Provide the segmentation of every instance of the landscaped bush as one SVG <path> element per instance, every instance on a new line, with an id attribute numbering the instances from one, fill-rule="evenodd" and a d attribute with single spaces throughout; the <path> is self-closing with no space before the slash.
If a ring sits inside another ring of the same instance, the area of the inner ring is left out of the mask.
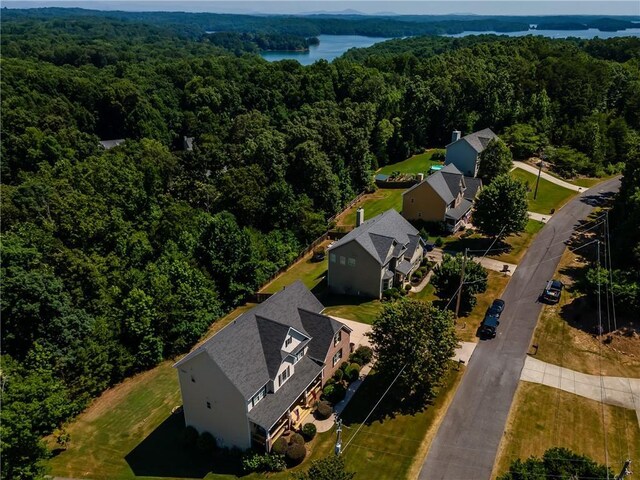
<path id="1" fill-rule="evenodd" d="M 328 386 L 332 385 L 338 382 L 339 380 L 336 379 L 334 374 L 334 377 L 328 378 L 325 384 L 325 387 Z M 338 371 L 340 371 L 339 369 Z"/>
<path id="2" fill-rule="evenodd" d="M 408 293 L 411 289 L 412 288 L 410 284 L 406 284 L 408 285 L 405 285 L 404 289 L 405 295 L 408 294 Z"/>
<path id="3" fill-rule="evenodd" d="M 303 445 L 305 444 L 305 440 L 303 436 L 299 433 L 295 433 L 291 436 L 290 441 L 290 445 L 296 444 Z"/>
<path id="4" fill-rule="evenodd" d="M 285 438 L 281 437 L 274 442 L 274 443 L 271 448 L 271 452 L 274 454 L 284 455 L 285 454 L 288 447 L 288 444 Z"/>
<path id="5" fill-rule="evenodd" d="M 285 456 L 280 454 L 264 454 L 252 453 L 242 459 L 242 467 L 244 471 L 248 473 L 253 472 L 277 472 L 286 470 L 287 464 L 285 460 Z"/>
<path id="6" fill-rule="evenodd" d="M 345 376 L 346 375 L 349 382 L 353 382 L 359 378 L 359 374 L 361 367 L 360 365 L 356 363 L 351 363 L 345 372 Z"/>
<path id="7" fill-rule="evenodd" d="M 342 362 L 339 368 L 344 372 L 349 365 L 349 362 L 343 361 L 345 362 Z"/>
<path id="8" fill-rule="evenodd" d="M 442 247 L 444 242 L 443 241 L 441 237 L 437 237 L 434 243 L 435 246 L 438 247 Z"/>
<path id="9" fill-rule="evenodd" d="M 212 434 L 208 432 L 202 432 L 196 441 L 196 445 L 199 450 L 206 453 L 211 452 L 216 448 L 216 441 Z"/>
<path id="10" fill-rule="evenodd" d="M 422 271 L 418 269 L 413 273 L 413 277 L 417 280 L 421 280 L 423 276 L 423 272 Z"/>
<path id="11" fill-rule="evenodd" d="M 393 288 L 383 291 L 382 296 L 382 300 L 385 301 L 395 300 L 401 298 L 405 293 L 404 291 L 397 288 Z"/>
<path id="12" fill-rule="evenodd" d="M 437 152 L 433 152 L 431 156 L 431 160 L 436 161 L 444 161 L 445 159 L 445 152 L 441 151 L 435 151 Z"/>
<path id="13" fill-rule="evenodd" d="M 333 410 L 331 406 L 328 402 L 324 401 L 319 401 L 316 407 L 316 415 L 318 419 L 322 420 L 327 419 L 332 415 L 333 411 Z"/>
<path id="14" fill-rule="evenodd" d="M 350 355 L 349 360 L 351 363 L 355 363 L 361 365 L 365 365 L 371 362 L 373 355 L 373 351 L 370 347 L 366 346 L 360 346 Z"/>
<path id="15" fill-rule="evenodd" d="M 287 462 L 290 466 L 294 466 L 300 464 L 304 459 L 306 455 L 306 449 L 304 445 L 297 444 L 293 444 L 288 447 L 285 457 Z"/>
<path id="16" fill-rule="evenodd" d="M 331 397 L 327 399 L 334 405 L 344 399 L 346 395 L 346 388 L 343 382 L 338 384 L 336 384 L 331 396 Z"/>
<path id="17" fill-rule="evenodd" d="M 343 370 L 337 369 L 332 378 L 332 380 L 336 383 L 338 383 L 342 381 L 344 374 Z"/>
<path id="18" fill-rule="evenodd" d="M 193 447 L 196 443 L 199 435 L 196 429 L 192 426 L 187 426 L 180 432 L 180 442 L 184 445 L 189 447 Z"/>
<path id="19" fill-rule="evenodd" d="M 302 428 L 302 434 L 305 440 L 307 441 L 311 441 L 315 436 L 317 432 L 317 430 L 316 426 L 312 423 L 306 423 Z"/>
<path id="20" fill-rule="evenodd" d="M 328 399 L 330 399 L 333 394 L 334 390 L 335 390 L 336 384 L 332 384 L 330 385 L 326 385 L 323 390 L 323 396 Z"/>

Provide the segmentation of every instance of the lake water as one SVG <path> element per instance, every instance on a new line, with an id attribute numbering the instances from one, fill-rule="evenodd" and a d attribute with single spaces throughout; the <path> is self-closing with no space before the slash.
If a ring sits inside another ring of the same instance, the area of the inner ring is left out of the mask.
<path id="1" fill-rule="evenodd" d="M 318 38 L 320 42 L 319 45 L 309 47 L 309 52 L 264 52 L 261 56 L 269 61 L 277 61 L 285 59 L 292 59 L 296 60 L 303 65 L 309 65 L 320 59 L 324 59 L 330 62 L 334 59 L 340 56 L 350 48 L 365 48 L 379 42 L 387 40 L 387 38 L 369 37 L 354 35 L 319 35 Z"/>
<path id="2" fill-rule="evenodd" d="M 287 59 L 293 59 L 304 65 L 309 65 L 320 59 L 324 59 L 330 62 L 351 48 L 364 48 L 389 39 L 376 37 L 368 37 L 356 35 L 319 35 L 320 44 L 316 46 L 311 46 L 308 52 L 264 52 L 261 56 L 269 61 L 277 61 Z M 489 34 L 505 35 L 515 37 L 529 35 L 540 35 L 552 38 L 560 38 L 575 37 L 587 39 L 596 37 L 607 38 L 626 36 L 640 36 L 640 27 L 622 31 L 612 32 L 603 32 L 596 29 L 567 31 L 563 30 L 533 30 L 507 33 L 497 32 L 467 32 L 443 36 L 462 37 L 470 35 Z"/>

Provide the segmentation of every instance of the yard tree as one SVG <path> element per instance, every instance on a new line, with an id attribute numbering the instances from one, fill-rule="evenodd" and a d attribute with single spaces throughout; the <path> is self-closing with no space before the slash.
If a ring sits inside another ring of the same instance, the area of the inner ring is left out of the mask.
<path id="1" fill-rule="evenodd" d="M 575 453 L 567 448 L 554 447 L 546 450 L 541 459 L 533 456 L 525 460 L 517 459 L 510 464 L 509 471 L 498 478 L 498 480 L 534 480 L 552 478 L 563 480 L 577 480 L 614 478 L 614 474 L 607 466 L 599 464 L 589 457 Z"/>
<path id="2" fill-rule="evenodd" d="M 478 175 L 482 180 L 485 185 L 490 184 L 494 179 L 500 175 L 506 174 L 512 169 L 513 156 L 508 146 L 500 138 L 493 138 L 479 156 L 479 164 Z"/>
<path id="3" fill-rule="evenodd" d="M 386 304 L 380 314 L 374 321 L 370 337 L 377 358 L 376 365 L 377 372 L 390 381 L 402 370 L 392 390 L 397 399 L 419 408 L 423 407 L 434 395 L 434 388 L 438 386 L 447 369 L 447 365 L 455 350 L 457 343 L 453 318 L 450 312 L 439 309 L 428 303 L 410 299 L 403 299 L 396 302 Z"/>
<path id="4" fill-rule="evenodd" d="M 528 221 L 528 215 L 527 184 L 506 174 L 495 178 L 493 182 L 482 189 L 476 200 L 473 215 L 473 224 L 484 234 L 493 237 L 499 236 L 502 238 L 512 234 L 524 231 Z"/>
<path id="5" fill-rule="evenodd" d="M 350 480 L 355 476 L 355 472 L 347 472 L 343 456 L 330 456 L 322 459 L 313 461 L 308 471 L 295 473 L 293 475 L 293 480 Z"/>
<path id="6" fill-rule="evenodd" d="M 444 301 L 448 301 L 454 297 L 460 285 L 461 276 L 464 260 L 461 254 L 454 256 L 444 254 L 442 263 L 434 268 L 434 273 L 431 282 L 435 287 L 437 296 Z M 483 266 L 468 258 L 465 267 L 465 284 L 462 290 L 462 294 L 460 306 L 460 310 L 463 315 L 467 314 L 472 310 L 476 303 L 475 295 L 484 292 L 487 287 L 487 271 Z M 454 298 L 449 304 L 449 308 L 455 308 L 456 302 Z"/>

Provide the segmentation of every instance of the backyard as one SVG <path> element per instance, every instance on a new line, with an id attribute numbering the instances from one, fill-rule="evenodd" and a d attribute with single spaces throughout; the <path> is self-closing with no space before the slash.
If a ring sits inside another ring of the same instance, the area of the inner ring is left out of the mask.
<path id="1" fill-rule="evenodd" d="M 260 474 L 244 475 L 238 469 L 238 456 L 220 453 L 207 457 L 180 446 L 178 439 L 184 421 L 181 413 L 171 414 L 171 409 L 181 403 L 177 377 L 170 362 L 165 362 L 152 370 L 132 378 L 105 393 L 67 429 L 73 440 L 67 449 L 49 460 L 50 472 L 53 476 L 101 479 L 162 478 L 166 480 L 181 478 L 205 478 L 211 480 L 228 480 L 241 476 L 248 479 L 265 478 Z M 392 479 L 408 478 L 411 470 L 419 467 L 434 434 L 462 375 L 462 371 L 452 369 L 444 379 L 443 387 L 432 405 L 420 412 L 410 415 L 399 413 L 389 401 L 383 401 L 355 438 L 355 433 L 386 388 L 374 373 L 370 374 L 343 414 L 344 427 L 343 434 L 344 457 L 349 469 L 357 471 L 361 478 Z M 309 457 L 297 470 L 307 468 L 311 460 L 333 455 L 335 434 L 333 430 L 316 436 L 311 445 L 312 451 Z M 269 475 L 274 479 L 290 479 L 290 472 Z"/>
<path id="2" fill-rule="evenodd" d="M 586 455 L 601 463 L 607 460 L 615 472 L 619 469 L 627 458 L 640 459 L 640 431 L 636 414 L 633 410 L 607 405 L 547 386 L 520 381 L 511 409 L 494 468 L 492 479 L 507 471 L 511 462 L 517 458 L 525 459 L 532 455 L 540 456 L 550 447 L 566 447 L 578 453 Z M 605 455 L 605 444 L 608 454 L 608 459 Z"/>
<path id="3" fill-rule="evenodd" d="M 415 155 L 403 161 L 387 165 L 379 169 L 376 173 L 381 174 L 390 175 L 394 172 L 399 172 L 405 174 L 428 173 L 432 165 L 441 165 L 443 162 L 436 160 L 432 160 L 433 153 L 440 152 L 444 153 L 444 149 L 429 149 L 423 153 Z"/>
<path id="4" fill-rule="evenodd" d="M 529 199 L 529 211 L 545 214 L 549 214 L 552 209 L 557 210 L 571 199 L 577 192 L 567 189 L 542 178 L 540 180 L 536 199 L 533 198 L 535 190 L 537 176 L 519 168 L 516 168 L 511 171 L 511 176 L 527 183 L 529 188 L 528 201 Z"/>
<path id="5" fill-rule="evenodd" d="M 378 189 L 374 192 L 364 196 L 354 205 L 338 217 L 337 222 L 338 226 L 354 227 L 356 218 L 356 209 L 363 207 L 365 215 L 365 220 L 372 218 L 390 209 L 395 209 L 400 212 L 402 209 L 402 193 L 407 189 L 401 188 L 395 189 Z"/>

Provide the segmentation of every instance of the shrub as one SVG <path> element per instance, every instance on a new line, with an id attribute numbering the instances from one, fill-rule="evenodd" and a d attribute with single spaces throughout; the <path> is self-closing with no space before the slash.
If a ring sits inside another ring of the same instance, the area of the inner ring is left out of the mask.
<path id="1" fill-rule="evenodd" d="M 285 456 L 280 454 L 264 454 L 252 453 L 242 459 L 242 467 L 244 471 L 248 473 L 253 472 L 269 471 L 270 472 L 284 471 L 286 468 Z"/>
<path id="2" fill-rule="evenodd" d="M 304 459 L 306 455 L 306 449 L 304 445 L 297 444 L 293 444 L 288 447 L 285 457 L 286 456 L 287 463 L 291 466 L 299 465 Z"/>
<path id="3" fill-rule="evenodd" d="M 326 385 L 323 390 L 323 396 L 328 399 L 330 399 L 332 396 L 334 392 L 336 385 L 334 384 L 330 384 L 332 385 Z"/>
<path id="4" fill-rule="evenodd" d="M 342 362 L 339 368 L 344 372 L 349 365 L 349 363 L 345 361 L 343 362 Z"/>
<path id="5" fill-rule="evenodd" d="M 186 446 L 191 447 L 195 446 L 199 435 L 196 429 L 192 426 L 186 426 L 182 431 L 180 436 L 180 440 L 182 444 Z"/>
<path id="6" fill-rule="evenodd" d="M 206 453 L 211 452 L 216 448 L 216 441 L 212 434 L 208 432 L 202 432 L 196 441 L 196 445 L 199 450 Z"/>
<path id="7" fill-rule="evenodd" d="M 324 401 L 320 401 L 317 405 L 316 410 L 316 414 L 317 418 L 321 420 L 328 419 L 331 415 L 333 412 L 333 410 L 331 406 L 328 402 Z"/>
<path id="8" fill-rule="evenodd" d="M 413 277 L 417 279 L 417 280 L 421 280 L 423 276 L 423 272 L 419 269 L 413 273 Z"/>
<path id="9" fill-rule="evenodd" d="M 335 385 L 333 390 L 331 394 L 327 399 L 328 400 L 332 403 L 335 404 L 342 400 L 345 396 L 346 394 L 346 390 L 345 386 L 341 383 Z"/>
<path id="10" fill-rule="evenodd" d="M 285 438 L 281 437 L 274 442 L 274 443 L 271 448 L 271 452 L 274 454 L 284 455 L 285 454 L 288 447 L 288 444 Z"/>
<path id="11" fill-rule="evenodd" d="M 442 247 L 444 242 L 443 241 L 441 237 L 437 237 L 434 243 L 435 246 L 438 247 Z"/>
<path id="12" fill-rule="evenodd" d="M 326 380 L 325 387 L 330 386 L 338 382 L 339 380 L 335 379 L 335 373 L 334 376 Z M 342 370 L 337 370 L 340 371 Z"/>
<path id="13" fill-rule="evenodd" d="M 353 364 L 350 364 L 345 373 L 349 381 L 352 382 L 358 379 L 359 377 L 359 373 L 361 368 L 359 364 L 355 363 L 351 363 Z"/>
<path id="14" fill-rule="evenodd" d="M 317 432 L 317 430 L 316 426 L 312 423 L 306 423 L 302 428 L 302 434 L 306 441 L 311 441 L 315 436 Z"/>
<path id="15" fill-rule="evenodd" d="M 365 365 L 371 362 L 373 355 L 373 351 L 370 347 L 366 346 L 359 346 L 356 350 L 350 357 L 350 363 L 356 363 L 360 365 Z"/>
<path id="16" fill-rule="evenodd" d="M 431 160 L 436 161 L 444 161 L 445 159 L 445 152 L 439 150 L 432 153 L 431 158 Z"/>
<path id="17" fill-rule="evenodd" d="M 411 289 L 412 288 L 410 284 L 406 284 L 404 288 L 404 289 L 406 295 Z"/>
<path id="18" fill-rule="evenodd" d="M 305 442 L 304 437 L 300 434 L 299 433 L 295 433 L 291 436 L 290 441 L 290 445 L 296 444 L 303 445 L 305 444 Z"/>
<path id="19" fill-rule="evenodd" d="M 344 374 L 344 373 L 341 369 L 337 369 L 332 378 L 335 383 L 338 383 L 342 381 Z"/>

